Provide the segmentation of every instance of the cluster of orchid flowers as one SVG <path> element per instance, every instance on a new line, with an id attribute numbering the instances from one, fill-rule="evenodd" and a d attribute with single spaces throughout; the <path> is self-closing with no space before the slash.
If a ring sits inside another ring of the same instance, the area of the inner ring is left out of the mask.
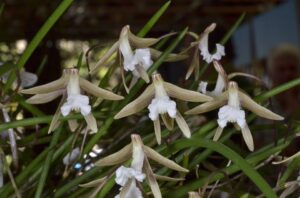
<path id="1" fill-rule="evenodd" d="M 142 78 L 148 85 L 140 96 L 128 104 L 115 115 L 116 120 L 139 112 L 147 107 L 149 111 L 148 118 L 153 121 L 155 135 L 158 144 L 161 144 L 161 119 L 168 130 L 174 129 L 174 119 L 185 137 L 191 138 L 191 131 L 181 112 L 179 112 L 175 99 L 191 102 L 205 102 L 185 112 L 187 115 L 204 113 L 219 108 L 217 121 L 218 125 L 213 140 L 217 141 L 228 123 L 233 123 L 235 128 L 241 131 L 246 144 L 250 151 L 254 151 L 254 142 L 246 120 L 246 114 L 243 107 L 262 117 L 273 120 L 282 120 L 283 118 L 255 102 L 231 79 L 238 74 L 226 74 L 220 62 L 225 53 L 224 45 L 216 44 L 216 53 L 210 53 L 208 49 L 208 42 L 209 34 L 215 29 L 216 25 L 212 23 L 200 36 L 196 36 L 197 41 L 192 43 L 191 47 L 196 47 L 196 52 L 186 76 L 186 78 L 199 69 L 199 55 L 208 64 L 212 64 L 219 74 L 214 91 L 207 91 L 207 82 L 200 82 L 198 91 L 185 89 L 164 81 L 161 75 L 156 72 L 152 75 L 152 83 L 147 72 L 153 62 L 162 53 L 150 47 L 162 38 L 139 38 L 131 32 L 129 26 L 125 26 L 120 33 L 120 37 L 102 57 L 91 71 L 91 75 L 96 73 L 101 65 L 105 65 L 113 54 L 117 53 L 123 62 L 121 69 L 123 81 L 126 90 L 128 93 L 138 79 Z M 92 113 L 92 107 L 89 98 L 86 94 L 90 94 L 96 97 L 109 100 L 120 100 L 124 97 L 101 88 L 81 77 L 77 68 L 65 69 L 61 78 L 53 82 L 28 89 L 22 89 L 21 93 L 34 95 L 27 100 L 28 103 L 35 104 L 47 103 L 62 95 L 61 102 L 54 116 L 49 128 L 49 132 L 55 130 L 59 124 L 59 115 L 68 116 L 72 111 L 79 112 L 84 116 L 88 127 L 93 133 L 98 131 L 97 122 Z M 162 179 L 174 182 L 174 179 L 154 174 L 147 159 L 151 159 L 171 169 L 183 172 L 189 172 L 187 170 L 157 153 L 157 152 L 142 143 L 141 138 L 137 135 L 131 135 L 132 142 L 116 153 L 97 161 L 96 165 L 101 166 L 122 164 L 132 158 L 130 167 L 120 166 L 116 171 L 115 182 L 121 186 L 120 193 L 117 198 L 143 197 L 140 184 L 146 179 L 155 198 L 160 198 L 161 194 L 156 179 Z M 165 61 L 177 61 L 186 58 L 186 54 L 181 53 L 177 54 L 170 54 Z M 133 78 L 128 88 L 125 82 L 124 71 L 133 73 Z M 68 120 L 70 128 L 73 132 L 79 124 L 75 120 Z M 106 180 L 101 178 L 101 182 Z"/>

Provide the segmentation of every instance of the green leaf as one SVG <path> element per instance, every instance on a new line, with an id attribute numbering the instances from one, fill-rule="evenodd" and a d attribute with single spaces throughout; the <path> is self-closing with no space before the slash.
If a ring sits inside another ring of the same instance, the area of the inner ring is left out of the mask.
<path id="1" fill-rule="evenodd" d="M 42 173 L 39 179 L 37 189 L 35 194 L 35 198 L 39 198 L 43 196 L 42 195 L 43 189 L 46 183 L 47 178 L 50 167 L 51 162 L 55 151 L 55 147 L 58 141 L 61 131 L 63 131 L 63 126 L 53 133 L 52 139 L 50 145 L 50 150 L 47 155 L 46 159 L 43 166 Z"/>
<path id="2" fill-rule="evenodd" d="M 173 148 L 177 150 L 193 147 L 201 147 L 210 149 L 221 154 L 229 160 L 230 160 L 238 166 L 253 182 L 263 193 L 267 198 L 276 198 L 277 196 L 269 185 L 263 178 L 254 168 L 252 165 L 251 165 L 244 159 L 238 154 L 232 150 L 228 147 L 218 142 L 216 142 L 209 140 L 202 139 L 199 139 L 195 140 L 181 140 L 174 144 Z M 178 188 L 181 190 L 177 190 L 173 192 L 168 193 L 168 196 L 173 197 L 183 197 L 188 191 L 193 189 Z"/>
<path id="3" fill-rule="evenodd" d="M 168 1 L 155 13 L 139 32 L 137 35 L 137 36 L 142 37 L 144 37 L 152 28 L 156 23 L 161 16 L 162 16 L 169 6 L 171 2 L 172 1 Z"/>

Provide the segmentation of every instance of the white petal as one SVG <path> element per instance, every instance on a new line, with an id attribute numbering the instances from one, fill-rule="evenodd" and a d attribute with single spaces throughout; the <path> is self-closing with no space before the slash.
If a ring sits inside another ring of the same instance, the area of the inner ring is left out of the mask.
<path id="1" fill-rule="evenodd" d="M 159 114 L 161 114 L 168 113 L 168 114 L 171 118 L 175 118 L 177 110 L 176 109 L 176 103 L 167 96 L 164 96 L 160 97 L 156 97 L 153 99 L 152 100 L 148 107 L 149 111 L 149 118 L 154 121 L 155 120 L 157 119 Z"/>
<path id="2" fill-rule="evenodd" d="M 205 94 L 206 94 L 207 86 L 208 83 L 204 81 L 202 81 L 199 83 L 198 90 L 199 92 Z"/>

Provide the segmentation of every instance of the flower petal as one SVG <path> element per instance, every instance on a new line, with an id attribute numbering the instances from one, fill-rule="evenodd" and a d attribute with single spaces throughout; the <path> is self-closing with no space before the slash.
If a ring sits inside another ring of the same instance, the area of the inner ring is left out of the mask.
<path id="1" fill-rule="evenodd" d="M 159 186 L 157 182 L 154 174 L 149 163 L 149 162 L 147 158 L 145 158 L 144 165 L 144 172 L 146 173 L 146 177 L 147 181 L 148 182 L 154 197 L 155 198 L 162 198 L 161 192 Z"/>
<path id="2" fill-rule="evenodd" d="M 164 62 L 174 62 L 186 59 L 189 57 L 185 54 L 180 54 L 170 53 L 164 60 Z M 148 48 L 150 49 L 151 57 L 154 59 L 158 59 L 162 53 L 162 52 L 152 48 Z"/>
<path id="3" fill-rule="evenodd" d="M 250 130 L 247 124 L 242 128 L 241 127 L 241 131 L 245 142 L 249 150 L 252 151 L 254 150 L 254 144 L 252 135 Z"/>
<path id="4" fill-rule="evenodd" d="M 84 116 L 85 119 L 88 127 L 91 131 L 92 129 L 92 132 L 96 133 L 98 130 L 97 123 L 95 118 L 91 112 L 90 114 L 89 114 L 86 116 Z"/>
<path id="5" fill-rule="evenodd" d="M 106 157 L 99 160 L 94 164 L 97 166 L 108 166 L 120 164 L 123 162 L 127 161 L 130 157 L 131 159 L 132 149 L 132 145 L 131 143 L 127 145 L 120 150 L 115 153 L 112 154 Z"/>
<path id="6" fill-rule="evenodd" d="M 80 78 L 80 87 L 85 91 L 97 97 L 109 100 L 120 100 L 124 98 L 124 97 L 113 93 L 107 90 L 101 88 L 86 80 L 82 78 Z"/>
<path id="7" fill-rule="evenodd" d="M 216 98 L 215 98 L 211 101 L 204 103 L 193 108 L 185 112 L 185 114 L 189 115 L 192 114 L 199 114 L 214 110 L 226 104 L 228 95 L 228 92 L 224 92 L 223 94 Z"/>
<path id="8" fill-rule="evenodd" d="M 159 118 L 153 121 L 154 125 L 154 129 L 157 142 L 160 146 L 161 142 L 161 129 L 160 122 Z"/>
<path id="9" fill-rule="evenodd" d="M 177 86 L 170 83 L 164 82 L 164 87 L 166 91 L 170 97 L 177 98 L 184 101 L 197 102 L 202 102 L 211 101 L 212 99 L 212 97 L 193 91 L 181 88 Z"/>
<path id="10" fill-rule="evenodd" d="M 136 65 L 136 68 L 141 78 L 147 83 L 151 82 L 150 81 L 148 74 L 144 67 L 140 65 Z"/>
<path id="11" fill-rule="evenodd" d="M 216 129 L 215 135 L 214 133 L 213 141 L 218 141 L 223 131 L 223 128 L 219 127 Z"/>
<path id="12" fill-rule="evenodd" d="M 68 120 L 68 124 L 71 131 L 74 132 L 76 130 L 79 125 L 77 121 L 78 120 Z"/>
<path id="13" fill-rule="evenodd" d="M 59 79 L 49 83 L 42 85 L 34 87 L 33 88 L 20 90 L 20 93 L 27 94 L 42 94 L 51 92 L 56 91 L 60 89 L 65 88 L 66 84 L 66 79 L 62 77 L 62 78 Z"/>
<path id="14" fill-rule="evenodd" d="M 41 94 L 37 94 L 33 96 L 26 100 L 29 104 L 40 104 L 49 102 L 55 99 L 61 95 L 62 95 L 63 91 L 64 90 L 58 90 L 53 92 Z"/>
<path id="15" fill-rule="evenodd" d="M 152 84 L 151 83 L 139 97 L 130 103 L 126 105 L 123 109 L 114 116 L 114 119 L 118 119 L 131 115 L 140 111 L 146 107 L 149 104 L 153 97 L 154 93 L 154 85 Z"/>
<path id="16" fill-rule="evenodd" d="M 130 189 L 131 185 L 133 181 L 133 179 L 128 179 L 128 180 L 125 184 L 121 189 L 121 191 L 119 195 L 120 195 L 120 198 L 126 198 L 129 196 L 126 196 L 126 195 Z"/>
<path id="17" fill-rule="evenodd" d="M 137 48 L 145 48 L 150 46 L 153 45 L 159 41 L 159 39 L 155 38 L 142 38 L 135 35 L 130 31 L 130 28 L 128 31 L 128 37 L 131 44 Z"/>
<path id="18" fill-rule="evenodd" d="M 101 58 L 96 64 L 94 67 L 94 68 L 91 69 L 90 74 L 94 74 L 98 71 L 99 67 L 100 67 L 115 53 L 119 47 L 119 41 L 115 42 L 112 46 Z"/>
<path id="19" fill-rule="evenodd" d="M 195 72 L 195 79 L 197 79 L 199 75 L 199 71 L 200 63 L 199 58 L 200 60 L 198 49 L 199 48 L 195 49 L 192 61 L 188 69 L 187 73 L 185 77 L 186 80 L 189 79 L 189 78 L 193 72 L 194 70 Z"/>
<path id="20" fill-rule="evenodd" d="M 175 119 L 177 123 L 178 126 L 184 135 L 185 137 L 190 138 L 191 136 L 191 132 L 189 127 L 185 120 L 180 113 L 180 112 L 177 111 L 177 113 Z"/>
<path id="21" fill-rule="evenodd" d="M 281 120 L 285 119 L 283 117 L 279 115 L 274 113 L 266 108 L 260 105 L 254 101 L 248 96 L 242 92 L 240 91 L 238 92 L 241 103 L 241 105 L 245 108 L 262 117 L 267 119 L 276 120 Z"/>
<path id="22" fill-rule="evenodd" d="M 184 168 L 172 161 L 161 155 L 157 152 L 151 148 L 147 146 L 144 145 L 144 151 L 146 156 L 160 164 L 171 169 L 176 170 L 182 172 L 188 172 L 190 171 Z"/>
<path id="23" fill-rule="evenodd" d="M 78 186 L 86 188 L 92 187 L 95 187 L 103 183 L 104 182 L 106 182 L 107 177 L 102 177 L 104 178 L 97 179 L 87 183 L 81 184 Z"/>
<path id="24" fill-rule="evenodd" d="M 55 113 L 53 116 L 53 117 L 48 130 L 48 134 L 55 130 L 59 125 L 60 123 L 59 118 L 61 114 L 61 110 L 60 110 L 62 105 L 63 105 L 66 99 L 66 94 L 63 94 L 61 100 Z"/>
<path id="25" fill-rule="evenodd" d="M 184 178 L 174 178 L 166 176 L 154 174 L 155 178 L 158 180 L 166 181 L 173 182 L 183 181 L 186 179 Z"/>
<path id="26" fill-rule="evenodd" d="M 170 117 L 167 113 L 163 113 L 165 114 L 161 114 L 161 117 L 164 123 L 168 130 L 173 130 L 174 124 L 174 119 Z"/>

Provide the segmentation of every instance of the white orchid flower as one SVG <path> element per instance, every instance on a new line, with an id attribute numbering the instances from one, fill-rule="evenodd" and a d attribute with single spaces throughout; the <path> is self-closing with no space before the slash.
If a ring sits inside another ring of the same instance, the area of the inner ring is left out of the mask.
<path id="1" fill-rule="evenodd" d="M 57 98 L 62 95 L 62 99 L 58 109 L 55 114 L 50 125 L 48 132 L 52 131 L 57 127 L 59 122 L 58 119 L 60 114 L 65 116 L 69 115 L 71 111 L 79 112 L 83 115 L 87 123 L 89 129 L 90 129 L 94 132 L 98 131 L 96 120 L 91 112 L 91 108 L 88 96 L 82 94 L 82 91 L 88 93 L 97 97 L 109 100 L 119 100 L 123 99 L 123 97 L 101 88 L 80 77 L 78 69 L 72 68 L 67 68 L 69 69 L 64 69 L 63 76 L 59 79 L 47 84 L 35 87 L 28 89 L 24 89 L 19 92 L 26 94 L 36 94 L 26 101 L 31 104 L 40 104 L 49 102 Z M 74 131 L 76 127 L 76 121 L 72 120 L 68 120 L 69 124 L 72 131 Z"/>
<path id="2" fill-rule="evenodd" d="M 171 169 L 182 172 L 188 172 L 188 170 L 180 166 L 174 162 L 164 157 L 148 146 L 144 145 L 139 135 L 133 134 L 132 133 L 131 138 L 132 142 L 117 152 L 97 161 L 95 164 L 97 166 L 105 166 L 118 165 L 124 163 L 132 158 L 131 165 L 129 168 L 122 166 L 117 169 L 115 182 L 123 187 L 120 190 L 120 194 L 115 197 L 131 198 L 136 197 L 142 197 L 141 190 L 137 186 L 137 182 L 142 183 L 146 179 L 150 187 L 155 198 L 162 198 L 161 193 L 156 179 L 159 179 L 167 181 L 181 181 L 183 178 L 172 178 L 164 176 L 160 176 L 153 173 L 152 169 L 148 160 L 151 159 Z"/>
<path id="3" fill-rule="evenodd" d="M 150 47 L 155 44 L 163 38 L 173 35 L 174 33 L 167 34 L 159 38 L 142 38 L 135 35 L 130 31 L 129 25 L 127 25 L 122 28 L 120 35 L 119 40 L 115 42 L 112 46 L 101 58 L 96 64 L 96 66 L 91 70 L 91 74 L 94 74 L 100 67 L 108 62 L 110 58 L 114 53 L 119 52 L 121 59 L 123 60 L 122 65 L 122 77 L 123 83 L 127 92 L 129 92 L 130 88 L 136 83 L 139 78 L 142 78 L 145 82 L 149 83 L 150 80 L 147 71 L 151 66 L 154 60 L 155 60 L 163 53 Z M 172 62 L 182 60 L 188 57 L 184 54 L 169 54 L 164 61 L 167 62 Z M 132 72 L 133 78 L 128 88 L 125 82 L 124 70 Z"/>
<path id="4" fill-rule="evenodd" d="M 222 56 L 225 56 L 225 49 L 223 45 L 217 43 L 216 46 L 216 52 L 213 54 L 210 53 L 208 47 L 208 42 L 209 34 L 215 29 L 216 25 L 214 22 L 213 24 L 212 24 L 203 31 L 205 32 L 201 35 L 201 39 L 199 45 L 200 52 L 203 57 L 203 61 L 204 60 L 208 63 L 210 63 L 214 60 L 221 60 Z"/>
<path id="5" fill-rule="evenodd" d="M 180 99 L 185 101 L 198 102 L 203 102 L 211 100 L 212 98 L 203 94 L 181 88 L 170 83 L 164 82 L 160 74 L 153 74 L 152 77 L 152 82 L 138 98 L 124 107 L 114 118 L 117 119 L 128 116 L 132 114 L 136 113 L 148 106 L 149 112 L 149 118 L 153 121 L 154 125 L 154 129 L 156 137 L 158 144 L 161 144 L 161 129 L 159 116 L 161 116 L 164 123 L 169 130 L 173 130 L 173 124 L 174 118 L 182 132 L 187 138 L 191 137 L 191 133 L 189 128 L 186 122 L 179 111 L 177 110 L 175 101 L 174 101 L 169 97 Z"/>
<path id="6" fill-rule="evenodd" d="M 217 121 L 219 126 L 216 131 L 214 138 L 215 141 L 217 141 L 221 135 L 223 131 L 223 129 L 227 126 L 228 122 L 234 123 L 237 128 L 241 130 L 244 139 L 250 151 L 254 151 L 254 145 L 252 136 L 246 121 L 245 111 L 241 108 L 243 107 L 262 117 L 273 120 L 281 120 L 285 119 L 281 116 L 276 114 L 262 106 L 258 104 L 254 101 L 246 94 L 239 90 L 237 83 L 231 80 L 228 85 L 228 89 L 220 95 L 214 98 L 213 100 L 200 105 L 184 113 L 187 114 L 198 114 L 207 112 L 215 109 L 220 107 L 218 114 L 218 119 Z"/>

